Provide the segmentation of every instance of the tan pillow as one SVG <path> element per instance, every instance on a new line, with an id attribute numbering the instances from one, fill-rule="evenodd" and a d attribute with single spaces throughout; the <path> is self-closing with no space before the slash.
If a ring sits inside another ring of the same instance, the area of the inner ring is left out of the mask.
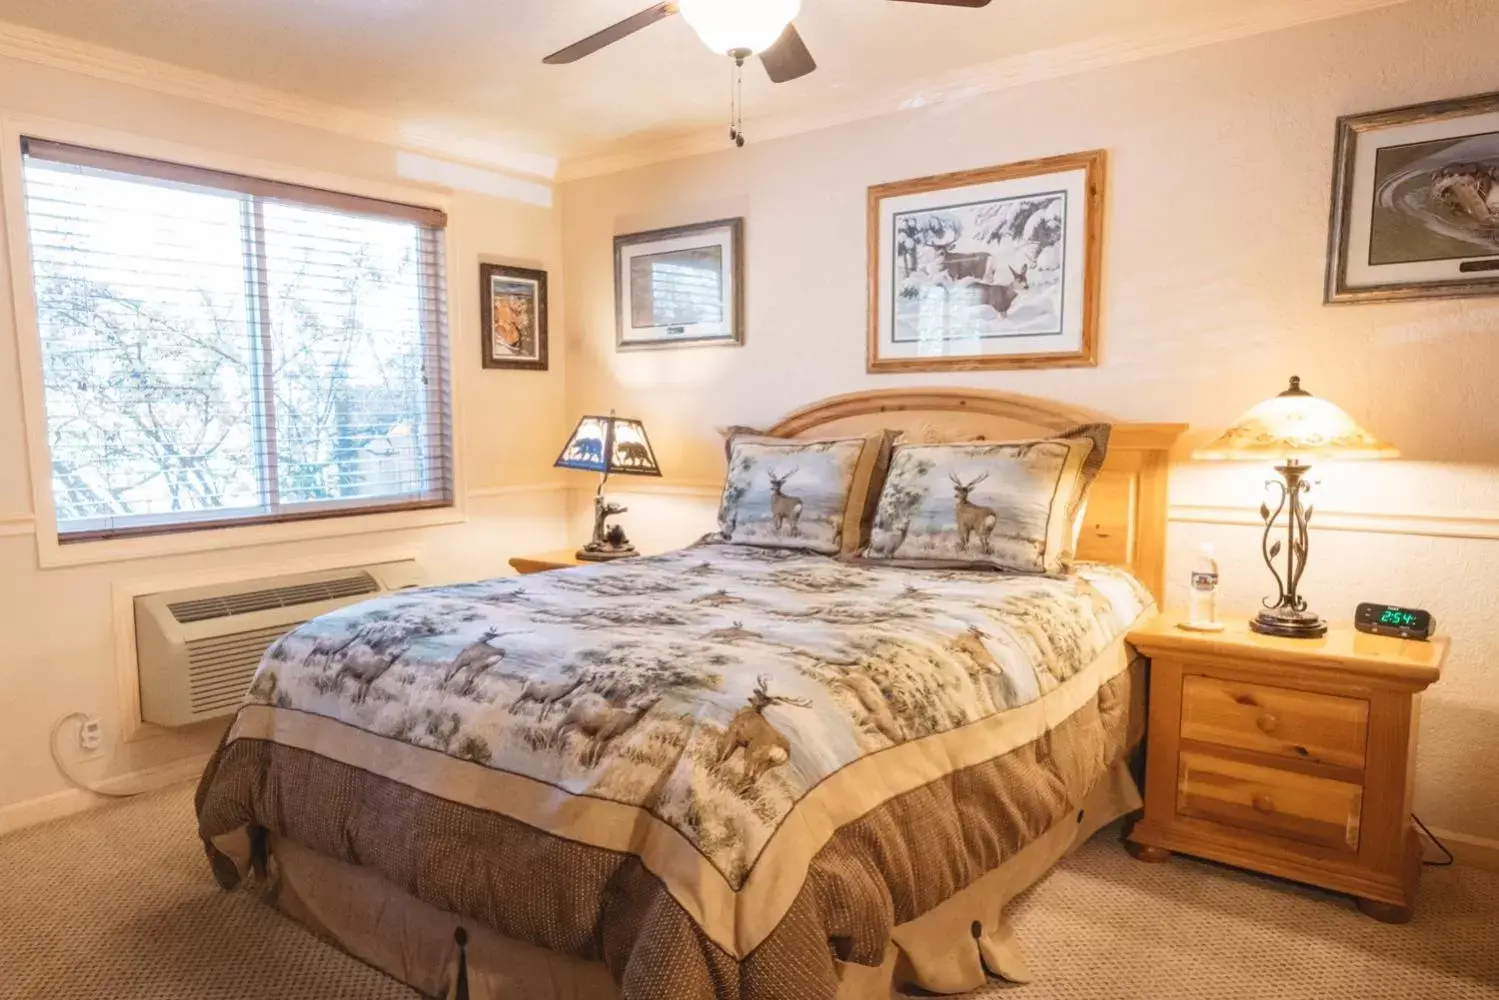
<path id="1" fill-rule="evenodd" d="M 991 568 L 1025 573 L 1058 574 L 1070 570 L 1076 543 L 1074 528 L 1082 512 L 1088 491 L 1106 457 L 1109 425 L 1086 425 L 1054 438 L 1025 441 L 895 445 L 863 559 L 897 565 Z"/>
<path id="2" fill-rule="evenodd" d="M 890 452 L 892 435 L 886 432 L 814 439 L 788 439 L 759 435 L 735 427 L 727 443 L 728 467 L 719 515 L 720 539 L 735 544 L 806 550 L 829 555 L 852 554 L 867 544 L 868 527 Z"/>

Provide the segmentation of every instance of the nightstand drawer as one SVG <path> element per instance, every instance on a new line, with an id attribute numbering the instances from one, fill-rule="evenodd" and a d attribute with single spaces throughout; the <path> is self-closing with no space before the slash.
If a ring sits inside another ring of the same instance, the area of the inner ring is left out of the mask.
<path id="1" fill-rule="evenodd" d="M 1180 756 L 1177 805 L 1179 814 L 1349 852 L 1358 849 L 1363 790 L 1359 785 L 1183 750 Z"/>
<path id="2" fill-rule="evenodd" d="M 1186 676 L 1183 681 L 1180 734 L 1183 739 L 1234 747 L 1288 758 L 1356 769 L 1364 767 L 1368 730 L 1369 704 L 1365 700 L 1199 676 Z"/>

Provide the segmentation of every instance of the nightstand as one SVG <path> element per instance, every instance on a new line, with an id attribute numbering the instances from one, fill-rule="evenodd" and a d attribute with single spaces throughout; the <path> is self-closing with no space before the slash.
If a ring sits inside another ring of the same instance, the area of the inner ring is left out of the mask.
<path id="1" fill-rule="evenodd" d="M 1438 679 L 1449 645 L 1445 636 L 1424 642 L 1369 635 L 1339 627 L 1317 640 L 1263 636 L 1232 620 L 1221 633 L 1190 632 L 1175 627 L 1181 616 L 1166 615 L 1129 634 L 1128 641 L 1151 660 L 1144 819 L 1129 833 L 1127 847 L 1141 861 L 1162 861 L 1179 852 L 1351 894 L 1365 914 L 1390 923 L 1410 919 L 1422 850 L 1411 820 L 1419 693 Z"/>
<path id="2" fill-rule="evenodd" d="M 593 565 L 577 558 L 574 549 L 534 555 L 516 556 L 509 559 L 510 566 L 520 575 L 530 574 L 585 565 Z"/>

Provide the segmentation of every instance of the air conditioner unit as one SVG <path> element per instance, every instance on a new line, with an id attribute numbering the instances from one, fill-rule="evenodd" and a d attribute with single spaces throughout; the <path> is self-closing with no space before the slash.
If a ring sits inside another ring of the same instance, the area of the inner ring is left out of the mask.
<path id="1" fill-rule="evenodd" d="M 266 650 L 281 636 L 315 617 L 389 592 L 423 585 L 423 573 L 414 561 L 407 560 L 246 581 L 138 596 L 133 600 L 142 721 L 173 727 L 231 714 L 238 707 Z"/>

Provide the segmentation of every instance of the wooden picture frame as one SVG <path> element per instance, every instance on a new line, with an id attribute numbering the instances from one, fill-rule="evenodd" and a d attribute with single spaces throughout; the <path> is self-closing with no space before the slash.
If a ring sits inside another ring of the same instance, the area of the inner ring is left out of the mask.
<path id="1" fill-rule="evenodd" d="M 738 217 L 614 237 L 614 266 L 617 351 L 661 349 L 678 346 L 740 346 L 744 343 L 743 218 Z"/>
<path id="2" fill-rule="evenodd" d="M 868 305 L 867 370 L 872 373 L 960 371 L 1095 366 L 1097 359 L 1106 151 L 1096 150 L 879 185 L 868 188 Z"/>
<path id="3" fill-rule="evenodd" d="M 492 263 L 480 263 L 480 299 L 482 364 L 485 369 L 545 371 L 549 368 L 548 276 L 546 271 Z"/>
<path id="4" fill-rule="evenodd" d="M 1337 123 L 1324 300 L 1329 304 L 1499 295 L 1499 92 L 1340 117 Z"/>

